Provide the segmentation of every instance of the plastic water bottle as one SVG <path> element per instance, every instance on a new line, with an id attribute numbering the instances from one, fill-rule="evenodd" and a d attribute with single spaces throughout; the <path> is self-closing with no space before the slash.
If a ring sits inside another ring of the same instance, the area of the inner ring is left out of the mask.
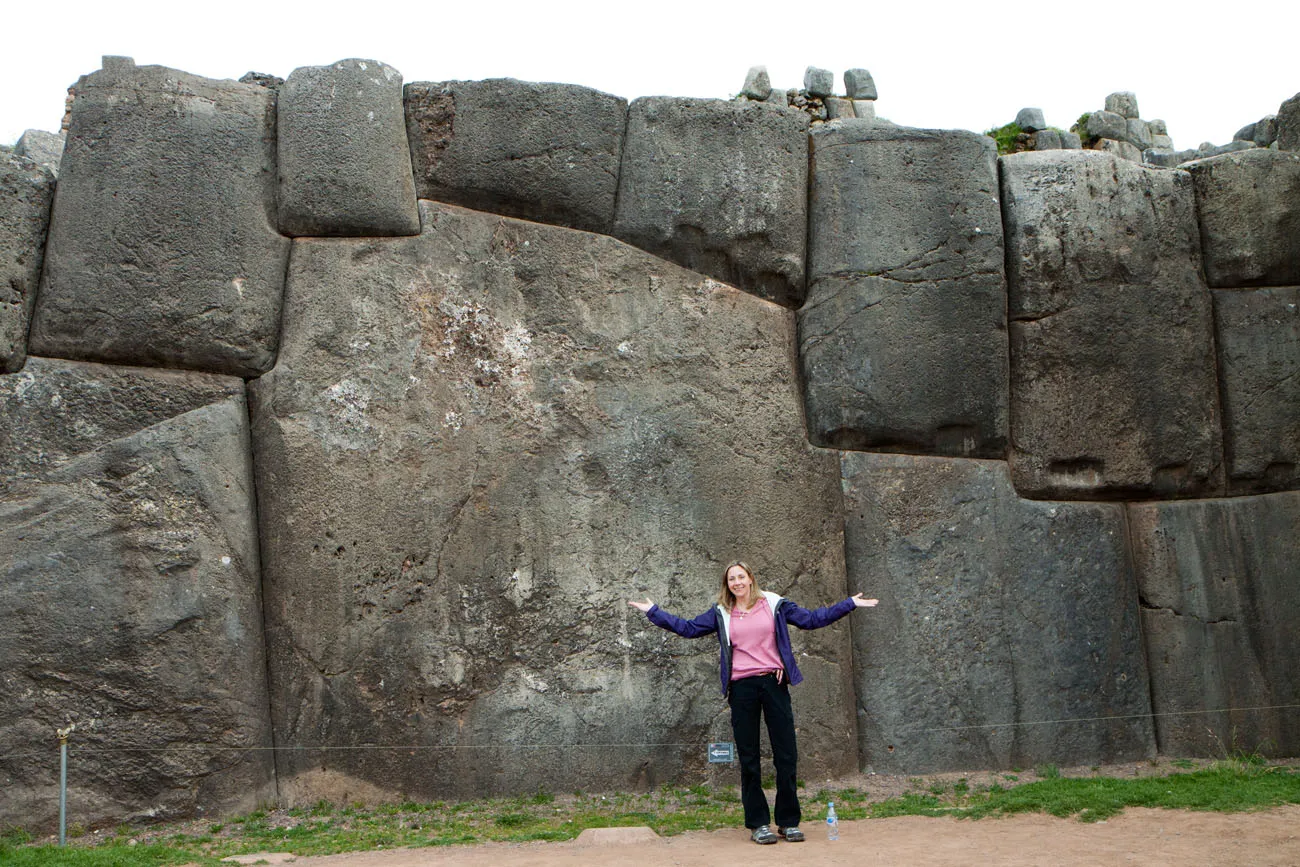
<path id="1" fill-rule="evenodd" d="M 828 802 L 828 808 L 826 820 L 827 826 L 827 839 L 830 841 L 836 841 L 839 837 L 839 828 L 837 816 L 833 802 Z"/>

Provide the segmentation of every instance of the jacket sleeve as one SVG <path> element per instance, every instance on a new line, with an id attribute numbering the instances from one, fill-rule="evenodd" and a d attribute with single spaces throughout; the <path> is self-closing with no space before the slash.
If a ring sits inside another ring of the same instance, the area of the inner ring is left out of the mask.
<path id="1" fill-rule="evenodd" d="M 784 603 L 786 620 L 800 629 L 818 629 L 829 625 L 853 611 L 856 606 L 851 598 L 847 598 L 832 605 L 811 610 L 805 609 L 788 600 Z"/>
<path id="2" fill-rule="evenodd" d="M 716 609 L 711 608 L 689 621 L 676 616 L 662 609 L 658 605 L 654 605 L 646 614 L 651 623 L 685 638 L 696 638 L 717 632 L 717 618 Z"/>

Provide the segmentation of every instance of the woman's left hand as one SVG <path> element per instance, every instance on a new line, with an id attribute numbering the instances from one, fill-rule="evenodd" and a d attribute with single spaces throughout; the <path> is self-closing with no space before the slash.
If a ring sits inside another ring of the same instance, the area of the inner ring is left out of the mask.
<path id="1" fill-rule="evenodd" d="M 856 607 L 874 607 L 879 604 L 879 600 L 874 598 L 868 599 L 863 598 L 863 594 L 861 592 L 851 597 Z"/>

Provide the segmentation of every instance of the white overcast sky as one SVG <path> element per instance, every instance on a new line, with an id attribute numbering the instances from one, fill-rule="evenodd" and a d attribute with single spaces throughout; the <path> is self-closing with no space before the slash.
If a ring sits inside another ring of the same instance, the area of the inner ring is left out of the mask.
<path id="1" fill-rule="evenodd" d="M 739 90 L 750 65 L 766 64 L 776 87 L 798 87 L 809 64 L 834 70 L 839 91 L 844 68 L 870 69 L 880 93 L 877 114 L 906 125 L 981 131 L 1011 121 L 1022 106 L 1041 107 L 1049 124 L 1066 128 L 1082 113 L 1101 108 L 1108 92 L 1133 90 L 1145 119 L 1164 118 L 1177 148 L 1230 141 L 1235 130 L 1271 112 L 1300 89 L 1300 63 L 1293 44 L 1300 27 L 1300 2 L 1245 3 L 1160 0 L 1124 4 L 1097 0 L 1002 2 L 743 2 L 515 2 L 422 0 L 204 3 L 64 0 L 50 5 L 24 0 L 0 16 L 8 39 L 0 60 L 0 144 L 12 144 L 25 128 L 58 129 L 67 85 L 100 67 L 101 54 L 132 56 L 139 65 L 159 64 L 214 78 L 237 78 L 250 69 L 286 77 L 294 68 L 354 57 L 380 60 L 400 70 L 407 82 L 505 77 L 586 85 L 631 99 L 645 94 L 728 98 Z"/>

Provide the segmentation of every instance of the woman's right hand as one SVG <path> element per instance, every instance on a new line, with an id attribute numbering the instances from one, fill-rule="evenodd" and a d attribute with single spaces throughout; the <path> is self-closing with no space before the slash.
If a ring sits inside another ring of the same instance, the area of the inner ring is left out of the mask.
<path id="1" fill-rule="evenodd" d="M 643 613 L 647 613 L 655 604 L 648 597 L 643 601 L 636 601 L 632 600 L 628 601 L 628 605 L 637 609 Z"/>

